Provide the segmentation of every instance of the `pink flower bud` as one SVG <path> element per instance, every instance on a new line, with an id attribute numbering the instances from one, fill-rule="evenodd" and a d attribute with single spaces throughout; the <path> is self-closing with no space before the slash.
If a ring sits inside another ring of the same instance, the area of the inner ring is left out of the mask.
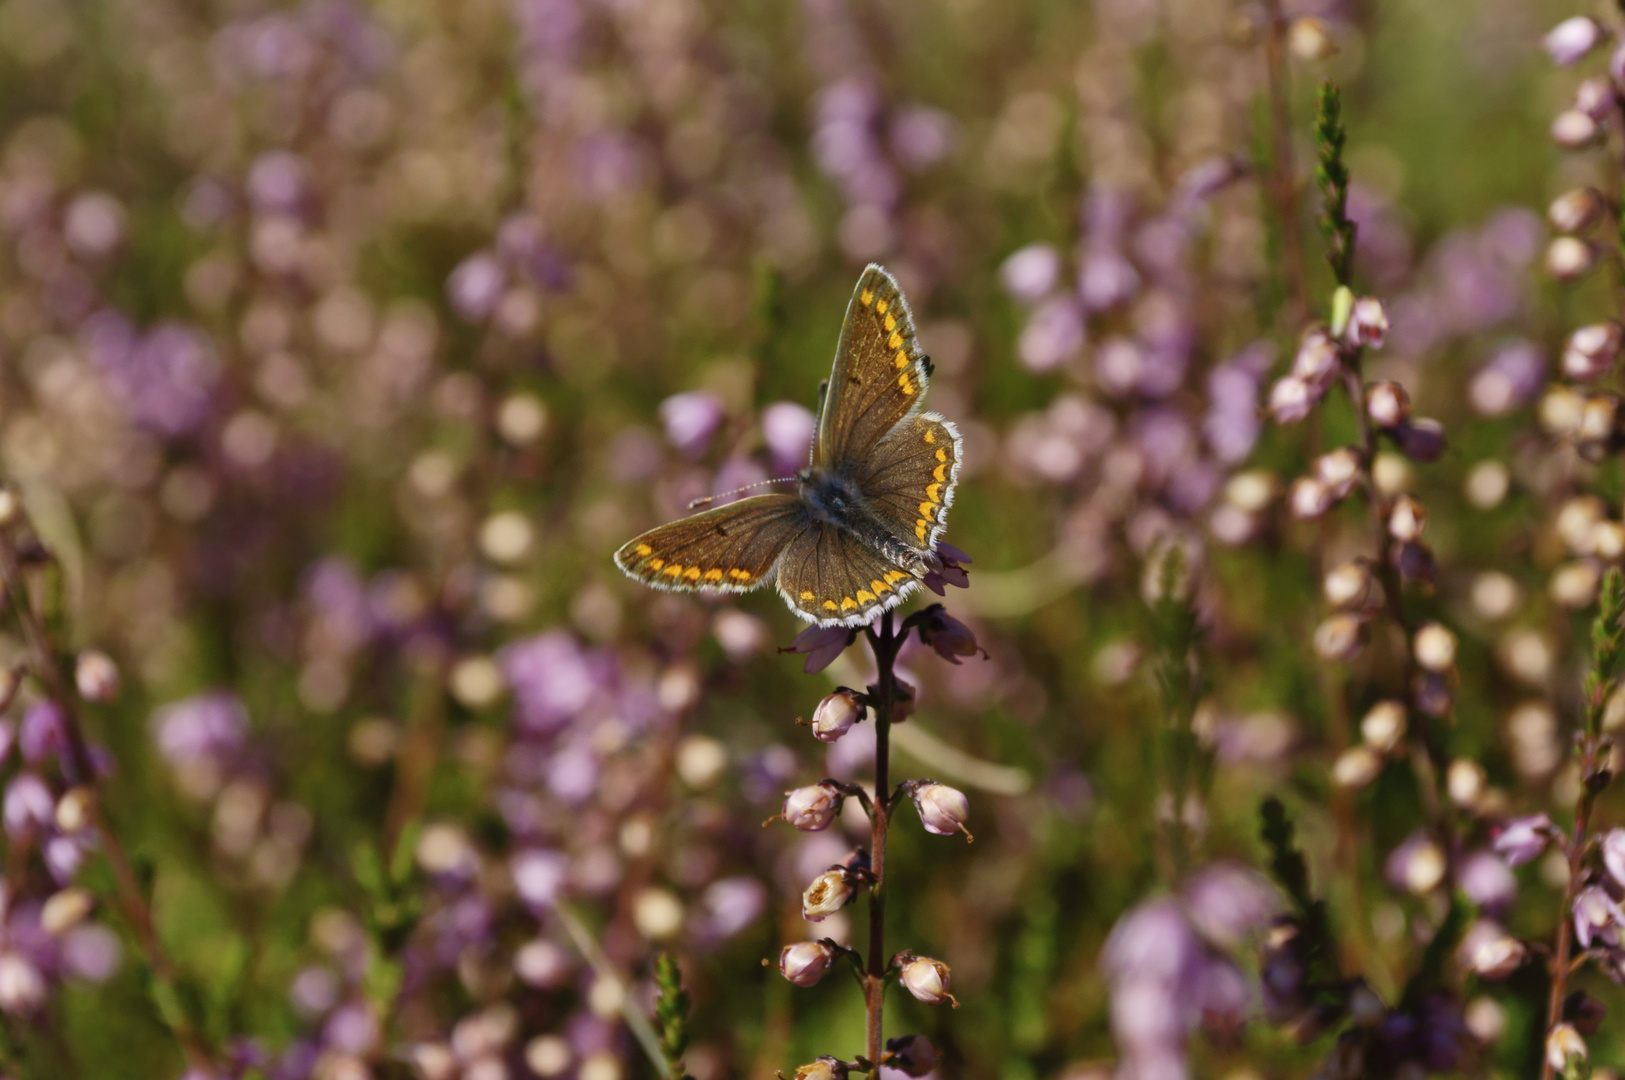
<path id="1" fill-rule="evenodd" d="M 34 963 L 19 952 L 7 950 L 0 953 L 0 1011 L 15 1015 L 31 1013 L 44 1004 L 48 989 L 44 977 Z"/>
<path id="2" fill-rule="evenodd" d="M 106 654 L 96 650 L 88 650 L 77 657 L 75 669 L 76 686 L 81 697 L 90 702 L 108 702 L 117 697 L 120 687 L 120 676 L 118 668 Z"/>
<path id="3" fill-rule="evenodd" d="M 1623 330 L 1618 322 L 1609 321 L 1580 327 L 1571 334 L 1563 352 L 1562 363 L 1564 375 L 1577 380 L 1591 380 L 1601 377 L 1612 367 L 1620 352 Z"/>
<path id="4" fill-rule="evenodd" d="M 827 972 L 836 955 L 835 949 L 824 941 L 807 941 L 785 946 L 782 951 L 778 969 L 789 982 L 799 987 L 809 987 L 820 981 Z"/>
<path id="5" fill-rule="evenodd" d="M 1361 297 L 1354 301 L 1350 312 L 1347 335 L 1350 344 L 1380 349 L 1383 345 L 1389 328 L 1389 320 L 1383 303 L 1375 297 Z"/>
<path id="6" fill-rule="evenodd" d="M 1546 814 L 1535 814 L 1514 819 L 1506 823 L 1493 841 L 1493 849 L 1510 866 L 1514 867 L 1532 860 L 1544 851 L 1552 836 L 1552 822 Z"/>
<path id="7" fill-rule="evenodd" d="M 1337 345 L 1323 330 L 1317 329 L 1311 331 L 1304 336 L 1294 357 L 1291 376 L 1304 382 L 1317 391 L 1324 391 L 1335 378 L 1340 366 L 1340 358 Z"/>
<path id="8" fill-rule="evenodd" d="M 949 991 L 950 981 L 950 970 L 946 965 L 934 959 L 923 957 L 908 957 L 901 968 L 900 981 L 904 988 L 921 1002 L 934 1005 L 948 1002 L 957 1007 L 958 1003 Z"/>
<path id="9" fill-rule="evenodd" d="M 1436 673 L 1448 672 L 1454 667 L 1457 651 L 1456 635 L 1437 622 L 1430 622 L 1417 629 L 1414 639 L 1413 648 L 1416 661 L 1424 670 Z"/>
<path id="10" fill-rule="evenodd" d="M 811 722 L 812 733 L 819 741 L 834 742 L 847 732 L 864 714 L 853 691 L 842 689 L 825 697 L 818 706 Z"/>
<path id="11" fill-rule="evenodd" d="M 1546 34 L 1543 40 L 1544 47 L 1555 63 L 1561 66 L 1570 66 L 1584 57 L 1602 41 L 1604 32 L 1600 24 L 1587 16 L 1575 16 L 1561 22 Z"/>
<path id="12" fill-rule="evenodd" d="M 1592 76 L 1582 81 L 1576 89 L 1574 108 L 1601 122 L 1615 105 L 1615 93 L 1611 82 L 1606 76 Z"/>
<path id="13" fill-rule="evenodd" d="M 1322 622 L 1315 631 L 1314 646 L 1316 653 L 1324 659 L 1332 661 L 1349 661 L 1359 654 L 1365 644 L 1365 623 L 1360 617 L 1346 613 L 1337 613 Z"/>
<path id="14" fill-rule="evenodd" d="M 1294 376 L 1288 376 L 1276 381 L 1271 390 L 1268 407 L 1271 417 L 1278 423 L 1286 424 L 1300 422 L 1310 413 L 1319 396 L 1305 381 Z"/>
<path id="15" fill-rule="evenodd" d="M 838 911 L 850 901 L 856 893 L 845 869 L 835 868 L 821 874 L 808 886 L 803 895 L 803 916 L 806 921 L 817 922 Z"/>
<path id="16" fill-rule="evenodd" d="M 909 1035 L 888 1040 L 882 1062 L 886 1067 L 900 1071 L 910 1077 L 923 1077 L 932 1072 L 940 1061 L 940 1056 L 927 1037 L 920 1035 Z"/>
<path id="17" fill-rule="evenodd" d="M 1328 602 L 1335 608 L 1359 610 L 1373 605 L 1377 599 L 1375 579 L 1370 563 L 1363 559 L 1355 559 L 1340 565 L 1327 573 L 1323 581 L 1323 591 Z"/>
<path id="18" fill-rule="evenodd" d="M 1360 477 L 1360 458 L 1352 448 L 1343 447 L 1320 456 L 1314 463 L 1315 476 L 1327 489 L 1333 500 L 1340 500 L 1348 495 Z"/>
<path id="19" fill-rule="evenodd" d="M 1294 481 L 1289 494 L 1289 504 L 1292 515 L 1301 520 L 1310 520 L 1320 517 L 1333 505 L 1334 499 L 1331 491 L 1324 482 L 1314 477 L 1304 477 Z"/>
<path id="20" fill-rule="evenodd" d="M 1587 114 L 1576 109 L 1568 109 L 1555 116 L 1549 130 L 1553 142 L 1561 148 L 1573 150 L 1585 148 L 1597 140 L 1602 132 L 1597 122 Z"/>
<path id="21" fill-rule="evenodd" d="M 818 784 L 799 788 L 787 793 L 781 814 L 781 818 L 800 831 L 821 831 L 827 828 L 839 812 L 844 796 L 836 785 L 828 780 Z"/>
<path id="22" fill-rule="evenodd" d="M 1578 233 L 1587 228 L 1601 216 L 1606 206 L 1601 196 L 1594 188 L 1577 188 L 1562 194 L 1549 205 L 1548 219 L 1554 229 L 1563 233 Z"/>
<path id="23" fill-rule="evenodd" d="M 959 790 L 928 780 L 909 781 L 907 788 L 919 814 L 922 824 L 928 832 L 938 835 L 952 835 L 963 830 L 968 838 L 973 839 L 965 825 L 969 810 L 967 797 Z"/>
<path id="24" fill-rule="evenodd" d="M 1369 385 L 1366 392 L 1366 405 L 1367 413 L 1373 423 L 1382 428 L 1392 428 L 1406 420 L 1410 412 L 1410 401 L 1407 393 L 1401 384 L 1390 381 L 1376 381 Z"/>

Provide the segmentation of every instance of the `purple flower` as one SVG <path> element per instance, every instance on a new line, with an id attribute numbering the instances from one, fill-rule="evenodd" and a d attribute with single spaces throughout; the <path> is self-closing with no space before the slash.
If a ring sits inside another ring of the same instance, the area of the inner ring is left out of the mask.
<path id="1" fill-rule="evenodd" d="M 1609 873 L 1618 884 L 1625 885 L 1625 829 L 1615 828 L 1608 831 L 1601 839 L 1600 845 L 1604 863 Z"/>
<path id="2" fill-rule="evenodd" d="M 1184 885 L 1182 896 L 1191 923 L 1209 942 L 1228 948 L 1237 946 L 1248 936 L 1266 927 L 1279 913 L 1281 906 L 1279 895 L 1270 883 L 1253 871 L 1235 863 L 1217 862 L 1201 870 Z"/>
<path id="3" fill-rule="evenodd" d="M 1092 314 L 1102 312 L 1125 303 L 1133 297 L 1140 287 L 1141 279 L 1133 264 L 1119 251 L 1113 247 L 1092 243 L 1085 245 L 1079 266 L 1077 294 L 1085 312 Z"/>
<path id="4" fill-rule="evenodd" d="M 1045 302 L 1032 312 L 1017 342 L 1017 352 L 1021 361 L 1029 370 L 1041 373 L 1051 371 L 1077 356 L 1081 352 L 1085 339 L 1085 327 L 1081 311 L 1071 298 L 1057 297 Z"/>
<path id="5" fill-rule="evenodd" d="M 1050 244 L 1034 243 L 1017 250 L 1004 261 L 999 270 L 1001 283 L 1012 297 L 1024 303 L 1035 303 L 1054 288 L 1060 273 L 1060 257 Z"/>
<path id="6" fill-rule="evenodd" d="M 723 419 L 723 405 L 715 395 L 702 391 L 694 391 L 675 395 L 662 402 L 659 411 L 668 441 L 686 454 L 696 457 L 702 454 Z"/>
<path id="7" fill-rule="evenodd" d="M 560 852 L 543 849 L 525 849 L 512 856 L 510 867 L 516 892 L 525 903 L 536 909 L 550 909 L 557 901 L 564 888 L 569 866 L 567 857 Z"/>
<path id="8" fill-rule="evenodd" d="M 467 257 L 453 270 L 447 281 L 447 296 L 452 309 L 469 322 L 480 322 L 489 317 L 494 310 L 507 285 L 505 270 L 493 252 L 482 250 Z"/>
<path id="9" fill-rule="evenodd" d="M 791 402 L 776 402 L 763 410 L 761 421 L 763 437 L 773 461 L 776 475 L 789 475 L 807 463 L 815 425 L 814 413 L 802 406 Z"/>
<path id="10" fill-rule="evenodd" d="M 1577 62 L 1589 53 L 1602 41 L 1604 34 L 1602 26 L 1593 19 L 1583 16 L 1574 16 L 1561 22 L 1546 34 L 1543 42 L 1547 52 L 1559 66 L 1568 66 Z"/>
<path id="11" fill-rule="evenodd" d="M 510 644 L 497 653 L 496 660 L 514 694 L 516 717 L 523 728 L 538 732 L 551 731 L 586 709 L 609 683 L 611 672 L 605 659 L 583 651 L 570 634 L 561 630 L 552 630 Z"/>
<path id="12" fill-rule="evenodd" d="M 15 838 L 48 828 L 53 823 L 55 815 L 55 801 L 46 783 L 38 776 L 25 772 L 17 775 L 7 786 L 0 811 L 7 834 Z"/>
<path id="13" fill-rule="evenodd" d="M 61 755 L 67 748 L 67 735 L 64 715 L 60 706 L 51 701 L 39 701 L 30 706 L 25 713 L 20 724 L 17 743 L 23 759 L 30 763 L 37 763 L 48 757 Z"/>
<path id="14" fill-rule="evenodd" d="M 1515 899 L 1517 887 L 1516 880 L 1504 860 L 1486 851 L 1479 851 L 1467 857 L 1458 870 L 1458 881 L 1465 895 L 1477 906 L 1489 912 L 1505 911 Z"/>
<path id="15" fill-rule="evenodd" d="M 239 700 L 227 693 L 220 692 L 200 695 L 170 704 L 154 712 L 153 725 L 156 742 L 161 753 L 174 765 L 206 759 L 221 759 L 235 754 L 242 746 L 246 738 L 249 722 L 248 714 Z"/>
<path id="16" fill-rule="evenodd" d="M 788 652 L 808 655 L 803 670 L 809 675 L 826 669 L 856 638 L 856 629 L 840 626 L 821 627 L 809 626 L 800 633 L 788 648 L 780 649 L 781 653 Z"/>
<path id="17" fill-rule="evenodd" d="M 934 547 L 940 564 L 937 568 L 927 573 L 921 582 L 938 596 L 946 595 L 944 585 L 952 585 L 959 588 L 969 588 L 969 578 L 964 566 L 971 564 L 973 560 L 960 549 L 939 540 Z"/>
<path id="18" fill-rule="evenodd" d="M 1554 832 L 1549 815 L 1542 813 L 1513 819 L 1504 825 L 1493 841 L 1493 850 L 1504 859 L 1509 867 L 1515 867 L 1533 859 L 1543 852 Z"/>
<path id="19" fill-rule="evenodd" d="M 80 332 L 92 362 L 106 381 L 114 398 L 121 402 L 135 422 L 167 436 L 185 435 L 200 426 L 210 411 L 220 366 L 212 341 L 196 329 L 176 323 L 163 323 L 139 339 L 128 321 L 118 312 L 103 311 L 87 319 Z"/>
<path id="20" fill-rule="evenodd" d="M 1625 922 L 1625 914 L 1605 890 L 1597 886 L 1589 886 L 1578 893 L 1573 902 L 1573 916 L 1577 939 L 1582 948 L 1590 948 L 1593 939 L 1601 940 L 1612 947 L 1620 944 L 1619 932 L 1621 924 Z"/>
<path id="21" fill-rule="evenodd" d="M 710 885 L 701 896 L 701 904 L 707 918 L 707 930 L 717 938 L 728 938 L 740 932 L 756 920 L 765 908 L 767 899 L 765 887 L 755 878 L 741 875 L 720 880 Z"/>
<path id="22" fill-rule="evenodd" d="M 288 213 L 297 213 L 309 183 L 308 166 L 301 156 L 284 150 L 267 152 L 255 160 L 248 173 L 246 188 L 250 200 L 258 210 Z"/>

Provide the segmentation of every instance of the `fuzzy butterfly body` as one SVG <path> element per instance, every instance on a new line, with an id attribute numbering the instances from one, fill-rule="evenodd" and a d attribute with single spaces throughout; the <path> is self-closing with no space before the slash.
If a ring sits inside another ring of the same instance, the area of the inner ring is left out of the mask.
<path id="1" fill-rule="evenodd" d="M 905 600 L 940 563 L 935 548 L 954 496 L 961 459 L 961 438 L 951 422 L 920 407 L 931 377 L 931 365 L 916 341 L 914 319 L 894 278 L 873 263 L 862 274 L 849 304 L 815 433 L 809 465 L 797 475 L 798 492 L 754 496 L 656 528 L 627 543 L 614 554 L 617 565 L 632 578 L 662 589 L 741 592 L 772 583 L 794 613 L 821 625 L 862 625 Z"/>

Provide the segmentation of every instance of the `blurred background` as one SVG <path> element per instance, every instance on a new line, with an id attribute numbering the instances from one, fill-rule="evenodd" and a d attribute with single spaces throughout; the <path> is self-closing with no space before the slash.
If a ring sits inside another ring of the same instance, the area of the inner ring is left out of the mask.
<path id="1" fill-rule="evenodd" d="M 5 0 L 0 5 L 0 464 L 61 570 L 61 649 L 105 651 L 123 682 L 85 721 L 107 771 L 106 813 L 137 861 L 188 1012 L 220 1055 L 219 1075 L 629 1078 L 654 1074 L 623 1013 L 648 1007 L 651 956 L 675 951 L 695 1000 L 688 1068 L 697 1079 L 754 1076 L 862 1048 L 861 996 L 841 978 L 798 990 L 761 962 L 810 933 L 797 908 L 804 884 L 867 833 L 850 815 L 825 834 L 759 827 L 790 787 L 867 771 L 869 724 L 826 748 L 795 725 L 836 684 L 866 681 L 860 648 L 817 676 L 777 652 L 803 628 L 771 593 L 714 601 L 645 591 L 616 572 L 609 553 L 702 495 L 789 473 L 805 459 L 813 406 L 857 272 L 879 260 L 903 283 L 937 372 L 928 402 L 965 433 L 965 469 L 946 538 L 975 558 L 970 589 L 946 598 L 989 653 L 954 666 L 916 647 L 902 658 L 920 708 L 898 731 L 896 774 L 933 776 L 969 794 L 975 843 L 925 835 L 907 814 L 892 833 L 889 941 L 949 962 L 961 1009 L 934 1009 L 894 993 L 887 1034 L 929 1034 L 947 1077 L 1165 1077 L 1140 1058 L 1228 1080 L 1312 1075 L 1329 1050 L 1260 1017 L 1257 935 L 1275 902 L 1257 832 L 1262 797 L 1284 798 L 1341 932 L 1345 965 L 1393 1005 L 1445 900 L 1414 858 L 1421 799 L 1408 766 L 1378 759 L 1358 785 L 1331 781 L 1368 705 L 1397 691 L 1403 644 L 1336 665 L 1313 650 L 1324 567 L 1370 548 L 1363 507 L 1293 523 L 1278 496 L 1315 450 L 1352 437 L 1346 406 L 1308 428 L 1269 429 L 1259 399 L 1332 289 L 1314 219 L 1313 94 L 1327 78 L 1343 87 L 1359 290 L 1383 297 L 1394 325 L 1368 373 L 1398 380 L 1450 431 L 1451 451 L 1425 466 L 1387 454 L 1381 482 L 1425 499 L 1437 575 L 1414 603 L 1461 634 L 1451 753 L 1480 767 L 1461 857 L 1483 851 L 1496 815 L 1572 804 L 1576 774 L 1564 768 L 1597 572 L 1572 571 L 1557 513 L 1581 483 L 1618 502 L 1620 473 L 1552 450 L 1533 408 L 1566 332 L 1613 309 L 1605 274 L 1562 285 L 1542 268 L 1547 202 L 1580 183 L 1618 190 L 1617 161 L 1560 153 L 1547 131 L 1580 76 L 1551 65 L 1540 36 L 1575 10 L 1544 0 L 1287 4 L 1280 43 L 1284 142 L 1271 129 L 1266 5 L 1226 0 L 801 0 L 509 0 L 259 3 L 235 0 Z M 0 1063 L 16 1077 L 179 1076 L 185 1068 L 125 924 L 104 910 L 66 937 L 41 930 L 43 903 L 76 876 L 105 896 L 107 870 L 60 825 L 8 792 Z M 1532 1076 L 1546 985 L 1528 971 L 1504 984 L 1451 983 L 1474 1048 L 1451 1067 L 1479 1076 Z M 1202 627 L 1200 699 L 1186 729 L 1157 690 L 1154 552 L 1184 551 Z M 1537 938 L 1557 926 L 1564 877 L 1541 863 L 1486 866 L 1478 902 Z M 27 686 L 8 712 L 6 773 L 63 794 L 49 707 Z M 1180 972 L 1171 998 L 1124 974 L 1136 931 Z M 1287 220 L 1268 178 L 1286 149 L 1297 193 Z M 1617 1009 L 1618 991 L 1588 974 L 1579 983 Z M 1211 969 L 1228 994 L 1189 991 Z M 24 649 L 8 619 L 0 655 Z M 1620 1052 L 1605 1028 L 1592 1060 Z"/>

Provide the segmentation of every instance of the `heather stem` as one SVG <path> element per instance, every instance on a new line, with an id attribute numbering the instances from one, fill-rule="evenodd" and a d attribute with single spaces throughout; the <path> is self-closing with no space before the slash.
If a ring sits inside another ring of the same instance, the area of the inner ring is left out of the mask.
<path id="1" fill-rule="evenodd" d="M 128 855 L 103 810 L 99 797 L 88 800 L 91 823 L 111 868 L 115 882 L 118 906 L 134 933 L 153 978 L 153 995 L 161 1018 L 174 1035 L 190 1068 L 208 1074 L 211 1070 L 212 1053 L 187 1016 L 176 983 L 173 967 L 156 933 L 153 917 Z M 60 710 L 71 769 L 82 783 L 94 785 L 96 772 L 75 704 L 75 700 L 44 627 L 33 604 L 16 550 L 9 536 L 0 540 L 0 576 L 36 662 L 35 672 Z"/>
<path id="2" fill-rule="evenodd" d="M 871 816 L 872 831 L 871 853 L 873 881 L 870 887 L 868 955 L 864 983 L 866 1014 L 866 1058 L 874 1063 L 872 1075 L 878 1078 L 883 1042 L 883 997 L 888 965 L 884 942 L 885 872 L 887 832 L 893 802 L 889 792 L 889 739 L 896 694 L 895 661 L 901 642 L 895 633 L 892 612 L 887 612 L 882 618 L 879 633 L 869 629 L 868 636 L 877 665 L 877 680 L 870 703 L 875 715 L 876 734 L 875 787 Z"/>

